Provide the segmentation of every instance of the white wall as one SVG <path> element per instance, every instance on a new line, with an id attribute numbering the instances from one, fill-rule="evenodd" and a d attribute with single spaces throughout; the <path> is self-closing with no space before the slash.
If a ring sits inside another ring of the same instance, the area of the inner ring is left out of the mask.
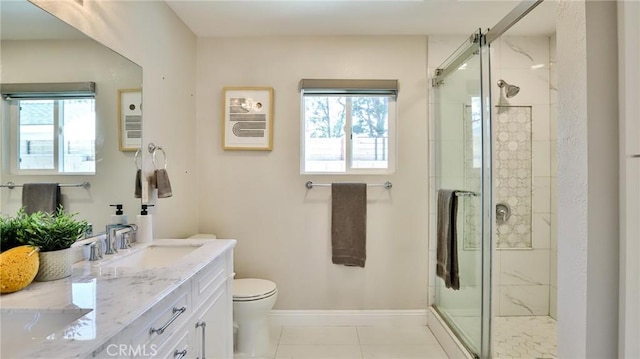
<path id="1" fill-rule="evenodd" d="M 276 309 L 424 309 L 427 305 L 427 119 L 426 37 L 308 37 L 210 38 L 198 40 L 197 139 L 198 164 L 199 230 L 238 239 L 235 255 L 237 277 L 259 277 L 274 280 L 280 289 Z M 398 105 L 398 161 L 396 174 L 377 176 L 301 176 L 299 167 L 300 139 L 300 99 L 297 82 L 303 78 L 348 78 L 399 79 Z M 368 189 L 367 228 L 367 260 L 365 269 L 331 264 L 330 227 L 330 189 L 319 187 L 309 190 L 303 186 L 308 179 L 320 184 L 338 181 L 393 182 L 393 189 L 373 188 Z M 272 152 L 223 151 L 221 143 L 221 91 L 224 86 L 267 86 L 275 89 L 274 143 Z"/>
<path id="2" fill-rule="evenodd" d="M 618 5 L 618 25 L 619 55 L 620 127 L 621 172 L 620 183 L 621 214 L 620 279 L 621 292 L 620 301 L 620 349 L 619 358 L 640 358 L 640 287 L 640 220 L 640 157 L 640 101 L 640 71 L 638 67 L 640 57 L 640 2 L 620 1 Z"/>
<path id="3" fill-rule="evenodd" d="M 618 172 L 619 152 L 618 139 L 617 78 L 616 3 L 606 1 L 560 1 L 558 9 L 557 28 L 558 99 L 558 261 L 558 357 L 603 358 L 617 358 L 618 332 L 618 245 L 619 239 L 618 200 Z"/>
<path id="4" fill-rule="evenodd" d="M 64 209 L 72 213 L 79 213 L 78 218 L 86 219 L 93 224 L 95 231 L 103 231 L 113 211 L 109 204 L 122 203 L 125 209 L 132 213 L 139 209 L 139 200 L 135 199 L 133 194 L 135 173 L 134 153 L 119 152 L 117 115 L 118 103 L 118 89 L 137 88 L 142 82 L 142 69 L 135 64 L 92 40 L 40 40 L 36 41 L 2 41 L 2 81 L 8 83 L 80 82 L 91 81 L 96 83 L 96 176 L 43 176 L 11 175 L 4 157 L 2 183 L 10 182 L 19 183 L 49 181 L 57 181 L 61 183 L 80 183 L 87 180 L 92 187 L 88 190 L 81 188 L 62 188 Z M 0 194 L 2 213 L 12 215 L 22 206 L 21 188 L 11 190 L 4 188 Z M 8 149 L 9 133 L 4 133 L 6 137 L 2 138 L 2 148 Z M 113 178 L 121 178 L 122 182 L 114 181 Z M 3 154 L 8 157 L 8 150 Z"/>
<path id="5" fill-rule="evenodd" d="M 154 236 L 159 237 L 184 237 L 197 232 L 197 194 L 193 185 L 195 181 L 196 149 L 194 139 L 195 127 L 196 37 L 163 1 L 107 1 L 85 0 L 82 5 L 73 0 L 50 1 L 32 0 L 36 4 L 95 39 L 143 67 L 143 146 L 151 142 L 164 147 L 168 157 L 168 169 L 174 197 L 159 200 L 157 206 L 150 211 L 154 216 Z M 123 178 L 110 176 L 111 180 L 124 186 L 131 186 L 133 173 L 131 177 Z M 145 152 L 145 169 L 151 171 L 149 154 Z M 132 216 L 137 213 L 132 211 L 128 213 Z"/>

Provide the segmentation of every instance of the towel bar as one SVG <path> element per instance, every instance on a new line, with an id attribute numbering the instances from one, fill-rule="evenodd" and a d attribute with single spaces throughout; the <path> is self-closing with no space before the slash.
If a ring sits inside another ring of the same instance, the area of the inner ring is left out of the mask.
<path id="1" fill-rule="evenodd" d="M 148 146 L 148 150 L 152 155 L 152 162 L 154 166 L 155 169 L 157 170 L 161 169 L 157 166 L 156 159 L 156 154 L 158 151 L 162 152 L 164 158 L 164 162 L 163 167 L 165 170 L 167 167 L 167 157 L 166 153 L 163 148 L 163 147 L 155 145 L 154 143 L 149 143 Z"/>
<path id="2" fill-rule="evenodd" d="M 480 196 L 480 194 L 475 192 L 467 191 L 456 191 L 456 196 L 461 197 L 476 197 Z"/>
<path id="3" fill-rule="evenodd" d="M 90 184 L 87 180 L 85 182 L 77 184 L 60 184 L 57 186 L 62 187 L 82 187 L 86 189 L 90 189 Z M 16 184 L 13 182 L 8 182 L 5 184 L 0 184 L 0 187 L 5 187 L 11 189 L 15 188 L 16 187 L 21 187 L 24 185 L 20 184 Z"/>
<path id="4" fill-rule="evenodd" d="M 314 187 L 329 187 L 332 185 L 330 184 L 316 184 L 311 181 L 307 181 L 304 186 L 308 189 L 312 189 Z M 380 184 L 367 184 L 368 187 L 383 187 L 387 189 L 391 189 L 393 184 L 389 181 L 384 182 L 386 183 Z"/>

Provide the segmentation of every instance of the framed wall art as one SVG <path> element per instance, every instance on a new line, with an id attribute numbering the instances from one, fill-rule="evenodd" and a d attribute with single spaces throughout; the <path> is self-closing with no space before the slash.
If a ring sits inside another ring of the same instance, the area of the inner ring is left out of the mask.
<path id="1" fill-rule="evenodd" d="M 141 148 L 142 140 L 142 90 L 139 88 L 135 89 L 118 89 L 118 119 L 119 141 L 119 147 L 120 151 L 132 152 Z"/>
<path id="2" fill-rule="evenodd" d="M 265 87 L 225 87 L 222 94 L 223 112 L 223 125 L 222 129 L 223 139 L 223 149 L 228 150 L 256 150 L 271 151 L 273 144 L 273 88 Z"/>

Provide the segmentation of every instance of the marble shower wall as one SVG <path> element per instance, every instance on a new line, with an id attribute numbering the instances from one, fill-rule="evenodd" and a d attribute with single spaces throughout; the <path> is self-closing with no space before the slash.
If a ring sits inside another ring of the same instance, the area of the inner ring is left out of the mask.
<path id="1" fill-rule="evenodd" d="M 550 245 L 550 255 L 551 259 L 550 268 L 550 305 L 549 314 L 552 318 L 557 319 L 557 255 L 557 179 L 557 136 L 556 132 L 557 126 L 558 97 L 557 84 L 557 69 L 555 68 L 556 60 L 556 37 L 555 34 L 550 38 L 549 48 L 550 58 L 550 122 L 550 180 L 551 183 L 550 188 L 550 220 L 551 224 Z"/>
<path id="2" fill-rule="evenodd" d="M 496 202 L 502 201 L 501 194 L 505 194 L 515 202 L 526 201 L 526 182 L 531 185 L 529 213 L 523 213 L 522 218 L 510 219 L 507 224 L 511 227 L 497 226 L 498 232 L 495 239 L 496 247 L 493 264 L 494 282 L 494 312 L 501 316 L 536 315 L 550 315 L 551 237 L 551 171 L 550 60 L 550 39 L 546 36 L 503 36 L 491 45 L 492 65 L 492 100 L 498 107 L 494 107 L 494 144 L 496 148 L 494 164 L 495 194 Z M 507 134 L 523 139 L 530 136 L 531 144 L 531 174 L 529 178 L 522 178 L 524 168 L 503 168 L 514 165 L 500 160 L 500 144 L 506 144 L 506 149 L 516 158 L 526 155 L 527 150 L 518 147 L 525 144 L 501 140 L 501 124 L 513 128 Z M 507 99 L 495 83 L 500 79 L 520 87 L 520 92 L 514 97 Z M 513 197 L 509 189 L 522 192 L 523 197 Z M 523 218 L 531 216 L 528 233 Z M 531 119 L 529 125 L 524 124 L 529 110 Z M 516 235 L 506 239 L 505 234 Z M 499 106 L 519 106 L 503 108 Z"/>
<path id="3" fill-rule="evenodd" d="M 555 87 L 550 82 L 550 74 L 554 74 L 553 64 L 555 41 L 546 36 L 504 36 L 491 44 L 492 82 L 493 105 L 522 106 L 530 108 L 531 114 L 532 171 L 531 238 L 530 249 L 499 249 L 494 252 L 492 273 L 494 284 L 494 313 L 500 316 L 521 315 L 555 315 L 556 267 L 555 238 L 552 234 L 552 194 L 555 190 L 555 113 L 557 106 Z M 442 175 L 449 181 L 455 180 L 462 189 L 472 184 L 466 182 L 473 178 L 465 169 L 474 167 L 470 165 L 462 166 L 460 159 L 464 157 L 466 162 L 473 159 L 462 148 L 470 148 L 461 134 L 469 130 L 462 124 L 469 123 L 470 109 L 463 110 L 459 107 L 448 109 L 452 118 L 460 118 L 460 121 L 447 121 L 447 126 L 453 126 L 444 133 L 456 134 L 456 138 L 441 138 L 435 124 L 436 120 L 434 91 L 431 90 L 429 103 L 430 131 L 430 192 L 434 194 Z M 463 36 L 429 36 L 428 41 L 428 73 L 431 79 L 434 71 L 467 37 Z M 436 221 L 435 200 L 433 195 L 430 204 L 430 253 L 429 304 L 435 301 L 435 284 L 439 279 L 435 278 L 435 225 Z M 499 89 L 496 84 L 499 78 L 522 88 L 517 96 L 501 101 Z M 459 252 L 461 260 L 471 260 L 477 252 L 477 244 L 465 241 Z M 438 173 L 438 163 L 444 162 L 461 163 L 455 172 Z M 436 150 L 443 144 L 446 156 L 438 158 Z M 472 210 L 470 203 L 464 203 L 463 210 Z M 459 221 L 468 217 L 459 215 Z M 473 138 L 467 132 L 466 139 Z"/>

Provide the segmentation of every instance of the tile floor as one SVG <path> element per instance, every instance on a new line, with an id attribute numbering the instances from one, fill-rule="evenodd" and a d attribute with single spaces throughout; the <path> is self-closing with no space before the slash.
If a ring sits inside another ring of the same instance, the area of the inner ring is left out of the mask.
<path id="1" fill-rule="evenodd" d="M 269 354 L 263 359 L 330 359 L 339 358 L 346 359 L 367 358 L 388 359 L 422 358 L 427 359 L 447 359 L 446 354 L 431 332 L 427 327 L 410 326 L 404 327 L 387 326 L 361 327 L 274 327 L 270 329 L 271 340 Z M 526 358 L 533 359 L 546 358 L 557 358 L 556 339 L 557 335 L 556 320 L 546 316 L 537 316 L 533 317 L 494 317 L 494 359 Z M 236 354 L 235 359 L 244 359 L 248 356 Z"/>
<path id="2" fill-rule="evenodd" d="M 280 359 L 309 358 L 326 359 L 339 358 L 352 359 L 377 358 L 382 359 L 425 358 L 443 359 L 447 358 L 446 354 L 431 332 L 427 327 L 412 326 L 408 327 L 383 326 L 377 327 L 297 327 L 272 327 L 270 332 L 271 336 L 271 344 L 270 353 L 266 358 Z M 235 359 L 246 358 L 246 356 L 236 354 Z"/>
<path id="3" fill-rule="evenodd" d="M 557 358 L 557 327 L 556 322 L 553 318 L 546 316 L 524 316 L 522 317 L 498 317 L 494 318 L 494 358 L 504 359 L 517 358 Z"/>

